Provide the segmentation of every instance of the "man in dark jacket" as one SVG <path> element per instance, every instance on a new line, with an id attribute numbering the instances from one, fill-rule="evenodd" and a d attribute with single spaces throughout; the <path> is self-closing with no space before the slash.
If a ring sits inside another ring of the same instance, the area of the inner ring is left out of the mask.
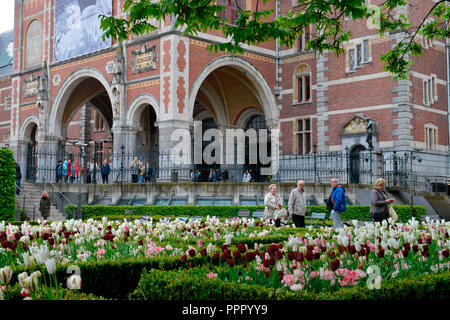
<path id="1" fill-rule="evenodd" d="M 108 183 L 108 178 L 110 171 L 110 167 L 108 162 L 106 158 L 101 168 L 101 172 L 103 183 L 103 184 Z"/>
<path id="2" fill-rule="evenodd" d="M 222 173 L 221 171 L 222 177 L 222 181 L 225 182 L 229 179 L 229 174 L 226 168 L 223 168 Z"/>
<path id="3" fill-rule="evenodd" d="M 331 181 L 332 191 L 330 198 L 331 203 L 330 208 L 332 204 L 331 216 L 333 220 L 333 228 L 342 228 L 341 217 L 342 213 L 346 211 L 346 207 L 345 188 L 339 184 L 337 179 L 333 178 Z"/>
<path id="4" fill-rule="evenodd" d="M 151 182 L 153 174 L 153 170 L 150 164 L 148 163 L 147 162 L 145 173 L 145 182 Z"/>
<path id="5" fill-rule="evenodd" d="M 50 197 L 46 191 L 44 191 L 43 190 L 42 195 L 40 202 L 39 210 L 44 220 L 47 220 L 49 218 L 50 214 L 51 205 L 51 201 Z"/>
<path id="6" fill-rule="evenodd" d="M 20 165 L 16 162 L 15 161 L 16 178 L 16 186 L 17 184 L 16 191 L 16 195 L 20 195 L 20 189 L 19 189 L 21 185 L 21 179 L 22 177 Z"/>

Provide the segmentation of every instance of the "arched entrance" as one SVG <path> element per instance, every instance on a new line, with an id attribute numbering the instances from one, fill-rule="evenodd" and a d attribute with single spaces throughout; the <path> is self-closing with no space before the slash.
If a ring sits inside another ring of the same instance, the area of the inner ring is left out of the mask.
<path id="1" fill-rule="evenodd" d="M 38 127 L 36 123 L 32 121 L 26 128 L 24 136 L 26 141 L 28 141 L 27 146 L 27 151 L 26 174 L 26 181 L 31 182 L 36 182 L 38 158 L 37 160 L 38 148 L 37 135 Z"/>
<path id="2" fill-rule="evenodd" d="M 56 156 L 53 160 L 49 162 L 49 166 L 55 168 L 58 161 L 71 161 L 70 176 L 66 181 L 84 183 L 94 181 L 101 181 L 100 168 L 105 159 L 111 164 L 114 139 L 112 131 L 113 121 L 113 112 L 109 84 L 100 73 L 92 69 L 83 69 L 74 73 L 64 82 L 55 99 L 54 105 L 51 111 L 49 133 L 55 135 L 54 140 L 59 141 L 59 145 L 55 146 Z M 87 169 L 90 165 L 91 160 L 96 163 L 96 177 L 90 176 Z M 114 180 L 111 175 L 109 181 Z"/>
<path id="3" fill-rule="evenodd" d="M 360 184 L 360 173 L 363 168 L 363 164 L 364 158 L 363 158 L 361 153 L 367 149 L 364 146 L 360 145 L 355 145 L 351 150 L 349 155 L 350 159 L 349 158 L 350 166 L 350 183 Z"/>
<path id="4" fill-rule="evenodd" d="M 225 140 L 227 129 L 239 129 L 246 130 L 251 128 L 257 130 L 269 127 L 277 127 L 279 117 L 273 93 L 264 78 L 255 67 L 243 59 L 226 56 L 217 59 L 206 66 L 193 83 L 190 98 L 190 110 L 193 120 L 201 120 L 203 132 L 212 127 L 220 129 L 224 138 L 224 155 L 223 159 L 227 159 Z M 246 138 L 247 152 L 246 163 L 238 165 L 236 154 L 245 150 L 238 150 L 234 144 L 235 163 L 217 164 L 207 166 L 207 170 L 226 167 L 230 174 L 230 180 L 241 181 L 245 168 L 250 168 L 248 149 L 248 138 Z M 256 173 L 256 180 L 260 181 L 259 170 L 260 163 L 256 163 L 251 167 Z M 206 144 L 203 141 L 203 151 Z M 253 112 L 245 112 L 249 109 Z M 213 143 L 208 141 L 206 145 Z"/>

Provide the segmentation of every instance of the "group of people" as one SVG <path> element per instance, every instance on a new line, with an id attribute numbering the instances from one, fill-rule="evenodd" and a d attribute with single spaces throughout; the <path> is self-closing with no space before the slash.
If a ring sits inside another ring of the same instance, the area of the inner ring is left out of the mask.
<path id="1" fill-rule="evenodd" d="M 196 169 L 194 174 L 193 169 L 189 169 L 189 178 L 191 181 L 198 182 L 206 181 L 211 182 L 217 182 L 221 181 L 223 182 L 227 182 L 229 178 L 229 174 L 228 169 L 224 168 L 222 169 L 210 169 L 209 172 L 202 172 L 198 169 Z"/>
<path id="2" fill-rule="evenodd" d="M 59 159 L 56 169 L 56 183 L 63 181 L 67 183 L 81 183 L 81 180 L 84 174 L 86 178 L 86 183 L 92 183 L 92 176 L 94 173 L 94 161 L 92 158 L 86 171 L 82 164 L 81 165 L 77 159 L 73 165 L 71 159 L 66 159 L 64 162 Z M 104 184 L 109 182 L 109 176 L 111 169 L 110 165 L 107 159 L 104 159 L 103 165 L 101 166 L 100 171 L 102 178 Z"/>
<path id="3" fill-rule="evenodd" d="M 265 194 L 264 205 L 265 207 L 263 220 L 273 220 L 276 227 L 280 227 L 282 223 L 286 225 L 291 217 L 296 227 L 305 227 L 306 195 L 304 188 L 306 183 L 302 180 L 299 180 L 296 187 L 290 193 L 287 212 L 283 205 L 283 199 L 278 195 L 276 183 L 269 186 L 269 193 Z M 389 218 L 389 205 L 393 203 L 394 199 L 390 198 L 385 191 L 386 180 L 380 178 L 375 181 L 374 188 L 371 193 L 371 203 L 370 214 L 374 222 L 381 222 Z M 345 189 L 335 177 L 331 181 L 332 190 L 329 197 L 326 202 L 327 208 L 330 212 L 333 223 L 333 229 L 342 228 L 343 224 L 341 220 L 343 214 L 346 210 L 346 202 Z"/>
<path id="4" fill-rule="evenodd" d="M 132 183 L 138 183 L 151 182 L 153 178 L 153 169 L 149 162 L 145 166 L 144 162 L 139 160 L 138 157 L 134 157 L 133 161 L 131 163 L 130 167 L 131 173 Z"/>

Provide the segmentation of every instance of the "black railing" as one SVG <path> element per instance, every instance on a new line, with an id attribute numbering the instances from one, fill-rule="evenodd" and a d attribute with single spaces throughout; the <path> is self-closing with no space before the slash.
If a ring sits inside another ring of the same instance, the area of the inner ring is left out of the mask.
<path id="1" fill-rule="evenodd" d="M 83 153 L 70 153 L 63 151 L 55 153 L 36 152 L 33 156 L 35 160 L 32 170 L 27 170 L 27 174 L 31 173 L 34 177 L 27 177 L 27 181 L 69 183 L 121 183 L 176 182 L 181 181 L 204 182 L 213 181 L 224 182 L 242 182 L 245 169 L 252 170 L 252 181 L 259 182 L 294 182 L 302 178 L 305 182 L 322 183 L 329 183 L 332 178 L 337 178 L 341 183 L 350 184 L 373 184 L 376 178 L 384 178 L 387 182 L 387 187 L 413 187 L 417 189 L 423 189 L 429 184 L 432 188 L 442 182 L 432 180 L 426 181 L 427 176 L 419 174 L 417 170 L 417 163 L 411 164 L 411 158 L 407 152 L 388 152 L 375 154 L 367 150 L 361 151 L 357 153 L 346 150 L 342 152 L 312 152 L 306 155 L 294 154 L 279 154 L 278 171 L 272 175 L 262 175 L 261 167 L 248 164 L 238 164 L 208 165 L 204 163 L 199 165 L 189 164 L 175 164 L 171 152 L 151 152 L 153 151 L 126 153 L 122 147 L 122 152 L 108 154 L 103 153 L 101 158 L 91 158 Z M 109 172 L 106 176 L 102 165 L 105 159 L 109 166 Z M 223 168 L 226 168 L 228 179 L 223 179 Z M 57 161 L 62 161 L 63 167 L 57 168 Z M 211 169 L 217 173 L 216 179 L 212 177 Z M 443 176 L 442 181 L 450 177 Z M 137 161 L 140 165 L 133 165 Z M 147 164 L 150 169 L 146 170 Z"/>

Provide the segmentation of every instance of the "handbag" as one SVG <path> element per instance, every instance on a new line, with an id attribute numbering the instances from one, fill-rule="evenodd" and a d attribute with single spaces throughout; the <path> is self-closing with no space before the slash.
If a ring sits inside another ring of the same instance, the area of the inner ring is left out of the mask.
<path id="1" fill-rule="evenodd" d="M 388 212 L 389 210 L 389 215 L 395 223 L 398 219 L 398 217 L 395 210 L 392 206 L 389 206 Z"/>
<path id="2" fill-rule="evenodd" d="M 278 219 L 287 217 L 287 212 L 285 208 L 283 208 L 279 210 L 275 210 L 274 213 L 274 219 L 276 220 Z"/>

